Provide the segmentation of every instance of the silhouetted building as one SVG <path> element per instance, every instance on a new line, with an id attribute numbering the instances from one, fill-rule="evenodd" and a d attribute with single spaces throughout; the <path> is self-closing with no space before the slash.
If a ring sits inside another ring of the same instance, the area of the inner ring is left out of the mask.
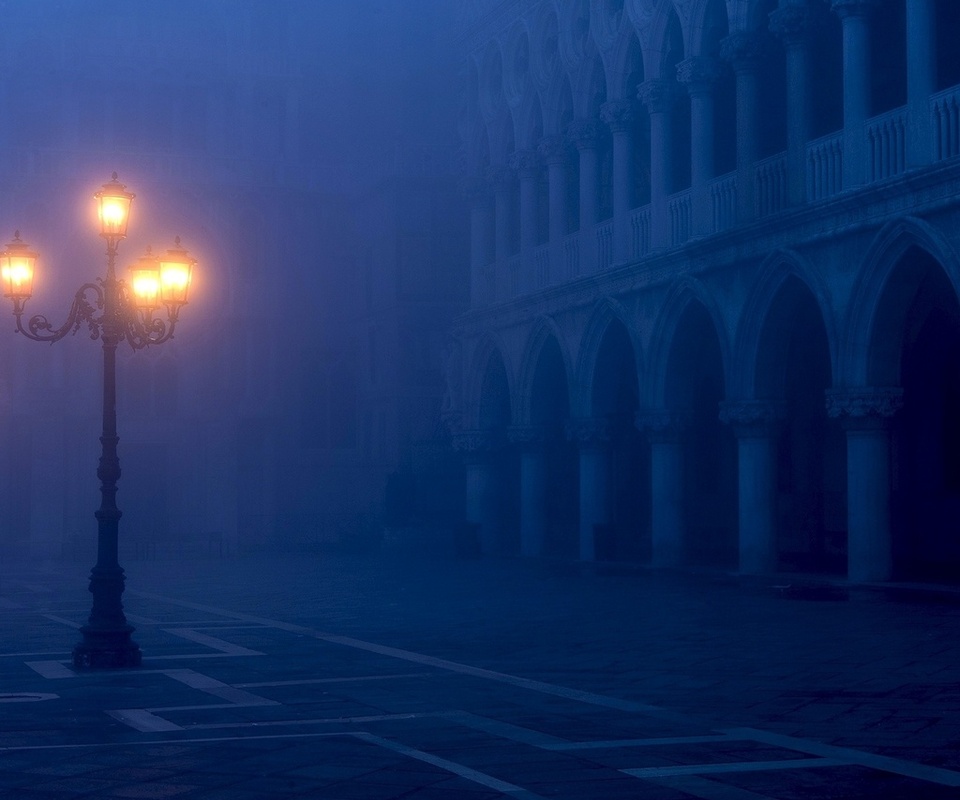
<path id="1" fill-rule="evenodd" d="M 475 4 L 464 31 L 466 82 L 461 123 L 471 203 L 471 310 L 457 322 L 456 445 L 466 457 L 467 519 L 478 526 L 485 552 L 725 566 L 747 573 L 791 569 L 846 573 L 852 580 L 956 579 L 960 572 L 960 121 L 960 5 L 950 0 L 668 0 L 519 0 Z"/>

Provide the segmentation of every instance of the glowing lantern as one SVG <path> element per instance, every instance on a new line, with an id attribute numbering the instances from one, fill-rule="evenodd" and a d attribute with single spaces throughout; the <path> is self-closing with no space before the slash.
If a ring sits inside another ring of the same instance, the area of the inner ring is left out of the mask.
<path id="1" fill-rule="evenodd" d="M 158 263 L 157 257 L 153 255 L 149 246 L 144 254 L 129 269 L 129 285 L 132 292 L 134 305 L 139 309 L 148 312 L 152 311 L 160 305 L 160 283 Z"/>
<path id="2" fill-rule="evenodd" d="M 191 280 L 192 269 L 196 262 L 180 244 L 180 237 L 175 238 L 175 248 L 168 249 L 165 256 L 159 258 L 159 288 L 161 301 L 170 308 L 172 313 L 187 302 L 188 292 Z"/>
<path id="3" fill-rule="evenodd" d="M 17 231 L 14 238 L 0 255 L 0 283 L 2 283 L 4 296 L 21 301 L 28 299 L 32 294 L 34 271 L 37 255 L 29 249 L 29 246 L 20 239 L 19 231 Z"/>
<path id="4" fill-rule="evenodd" d="M 117 181 L 117 173 L 113 173 L 111 181 L 103 185 L 100 191 L 96 192 L 94 196 L 98 204 L 98 214 L 101 230 L 101 235 L 105 238 L 123 239 L 126 235 L 130 208 L 134 194 L 125 191 L 125 186 Z"/>

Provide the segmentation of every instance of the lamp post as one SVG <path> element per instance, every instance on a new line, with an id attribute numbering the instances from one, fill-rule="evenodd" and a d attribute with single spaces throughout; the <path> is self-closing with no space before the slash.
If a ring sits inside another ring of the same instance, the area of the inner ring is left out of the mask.
<path id="1" fill-rule="evenodd" d="M 162 343 L 172 338 L 181 307 L 186 303 L 194 261 L 176 238 L 176 246 L 158 258 L 148 250 L 130 270 L 130 281 L 116 278 L 115 265 L 119 242 L 125 238 L 133 194 L 126 191 L 115 173 L 96 195 L 101 237 L 106 240 L 107 275 L 78 289 L 65 322 L 56 329 L 43 314 L 30 317 L 25 327 L 22 318 L 26 301 L 31 297 L 36 254 L 20 239 L 19 231 L 0 255 L 0 282 L 4 295 L 12 300 L 17 332 L 35 341 L 55 342 L 85 326 L 91 338 L 103 342 L 103 418 L 100 456 L 97 475 L 100 480 L 101 504 L 95 515 L 98 522 L 97 561 L 91 572 L 89 589 L 93 597 L 92 608 L 87 624 L 81 628 L 82 639 L 73 650 L 73 667 L 83 669 L 138 667 L 142 656 L 138 645 L 130 638 L 134 628 L 128 624 L 123 611 L 124 572 L 118 561 L 118 525 L 121 513 L 116 504 L 117 483 L 121 473 L 117 452 L 116 405 L 116 348 L 121 341 L 127 341 L 134 350 Z M 154 315 L 162 305 L 166 310 L 166 320 Z"/>

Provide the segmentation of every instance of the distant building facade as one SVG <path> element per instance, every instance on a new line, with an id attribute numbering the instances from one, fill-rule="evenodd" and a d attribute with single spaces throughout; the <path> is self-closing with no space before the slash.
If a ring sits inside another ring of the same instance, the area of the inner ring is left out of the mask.
<path id="1" fill-rule="evenodd" d="M 466 514 L 485 552 L 728 567 L 748 573 L 788 570 L 833 572 L 857 581 L 956 580 L 960 574 L 960 225 L 960 7 L 950 0 L 515 0 L 476 6 L 463 35 L 466 57 L 461 123 L 471 224 L 471 305 L 454 329 L 458 352 L 450 419 L 466 468 Z"/>

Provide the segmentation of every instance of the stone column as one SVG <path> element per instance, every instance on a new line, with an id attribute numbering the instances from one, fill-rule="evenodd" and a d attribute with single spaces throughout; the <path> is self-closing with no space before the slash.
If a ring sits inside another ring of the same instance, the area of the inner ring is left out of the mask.
<path id="1" fill-rule="evenodd" d="M 498 531 L 498 493 L 496 483 L 496 477 L 492 462 L 493 438 L 489 431 L 476 430 L 461 432 L 453 436 L 453 446 L 456 452 L 460 452 L 464 458 L 466 485 L 465 514 L 466 522 L 476 526 L 479 540 L 478 544 L 482 554 L 488 555 L 496 551 Z"/>
<path id="2" fill-rule="evenodd" d="M 783 41 L 786 57 L 787 110 L 787 188 L 790 205 L 802 204 L 805 199 L 805 150 L 811 136 L 813 78 L 811 60 L 811 32 L 816 22 L 815 9 L 806 3 L 784 5 L 770 14 L 770 30 Z"/>
<path id="3" fill-rule="evenodd" d="M 567 234 L 567 176 L 566 171 L 569 149 L 565 139 L 560 136 L 549 136 L 540 141 L 538 151 L 547 166 L 549 193 L 549 239 L 553 244 L 558 242 Z"/>
<path id="4" fill-rule="evenodd" d="M 652 565 L 657 566 L 675 566 L 683 562 L 685 546 L 685 528 L 683 508 L 683 434 L 685 419 L 680 415 L 667 412 L 638 413 L 636 424 L 646 435 L 650 443 L 651 461 L 651 513 Z"/>
<path id="5" fill-rule="evenodd" d="M 677 81 L 687 89 L 691 102 L 691 182 L 694 204 L 693 230 L 695 234 L 705 235 L 713 232 L 712 200 L 710 196 L 708 183 L 715 175 L 714 139 L 715 123 L 714 87 L 722 75 L 723 65 L 718 59 L 700 56 L 684 60 L 677 65 Z"/>
<path id="6" fill-rule="evenodd" d="M 599 179 L 599 155 L 598 151 L 600 130 L 598 121 L 593 119 L 579 119 L 569 125 L 568 134 L 569 138 L 578 151 L 580 168 L 579 179 L 579 212 L 580 230 L 585 231 L 595 225 L 598 219 Z"/>
<path id="7" fill-rule="evenodd" d="M 863 184 L 866 153 L 864 124 L 871 114 L 871 61 L 869 27 L 869 16 L 875 5 L 874 0 L 832 0 L 832 8 L 841 17 L 843 37 L 844 124 L 843 180 L 845 189 Z"/>
<path id="8" fill-rule="evenodd" d="M 491 188 L 488 180 L 473 175 L 461 181 L 461 190 L 470 203 L 471 215 L 470 243 L 471 247 L 471 300 L 475 305 L 482 296 L 482 272 L 490 260 L 489 243 L 492 237 Z"/>
<path id="9" fill-rule="evenodd" d="M 602 419 L 580 419 L 568 421 L 568 434 L 579 446 L 580 528 L 580 560 L 595 560 L 596 554 L 594 531 L 595 526 L 610 523 L 609 482 L 609 450 L 610 432 L 608 422 Z"/>
<path id="10" fill-rule="evenodd" d="M 736 76 L 738 203 L 738 219 L 743 220 L 753 219 L 755 215 L 755 164 L 760 154 L 759 131 L 759 75 L 764 66 L 769 44 L 767 36 L 759 33 L 737 32 L 725 38 L 721 44 L 721 56 L 732 64 Z"/>
<path id="11" fill-rule="evenodd" d="M 512 192 L 515 175 L 509 167 L 501 167 L 491 170 L 490 178 L 494 193 L 495 255 L 496 262 L 503 262 L 511 255 L 512 245 L 511 239 L 513 226 L 513 213 Z"/>
<path id="12" fill-rule="evenodd" d="M 523 150 L 512 153 L 510 166 L 516 172 L 520 186 L 520 243 L 521 251 L 533 249 L 538 243 L 538 162 L 536 150 Z"/>
<path id="13" fill-rule="evenodd" d="M 902 388 L 865 387 L 828 391 L 826 400 L 828 416 L 839 420 L 846 432 L 847 444 L 848 572 L 849 580 L 859 582 L 890 580 L 892 571 L 891 482 L 889 426 L 892 417 L 902 406 Z"/>
<path id="14" fill-rule="evenodd" d="M 907 155 L 909 166 L 921 166 L 930 162 L 933 148 L 931 124 L 930 97 L 936 90 L 936 66 L 937 56 L 934 0 L 906 0 L 907 86 L 910 136 Z"/>
<path id="15" fill-rule="evenodd" d="M 721 403 L 720 419 L 731 426 L 738 440 L 739 571 L 744 574 L 761 574 L 775 571 L 778 557 L 775 510 L 777 413 L 773 404 L 763 401 L 748 400 Z"/>
<path id="16" fill-rule="evenodd" d="M 544 429 L 537 427 L 519 427 L 508 430 L 509 441 L 520 447 L 520 481 L 521 555 L 528 557 L 538 557 L 543 555 L 546 529 L 547 469 Z"/>
<path id="17" fill-rule="evenodd" d="M 634 165 L 633 105 L 628 99 L 606 102 L 601 108 L 601 118 L 611 131 L 612 139 L 612 160 L 614 235 L 614 262 L 624 262 L 630 258 L 630 236 L 629 213 L 634 206 L 633 191 Z"/>
<path id="18" fill-rule="evenodd" d="M 671 237 L 667 199 L 672 189 L 672 127 L 673 123 L 672 108 L 675 99 L 676 83 L 663 80 L 651 80 L 638 85 L 638 96 L 647 108 L 650 121 L 650 150 L 651 230 L 652 245 L 657 248 L 668 247 L 671 242 Z"/>

